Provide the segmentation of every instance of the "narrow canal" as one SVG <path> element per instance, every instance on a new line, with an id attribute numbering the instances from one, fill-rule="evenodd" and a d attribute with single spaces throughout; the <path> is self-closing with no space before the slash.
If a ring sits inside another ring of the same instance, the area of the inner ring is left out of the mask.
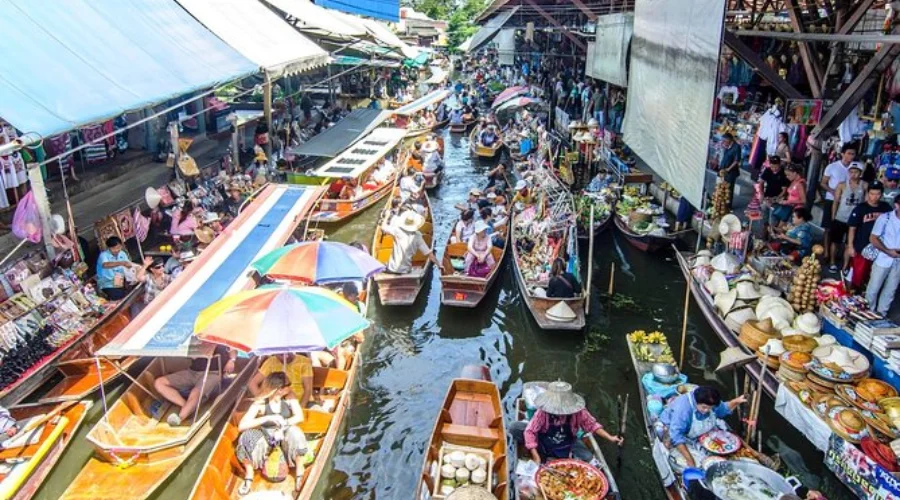
<path id="1" fill-rule="evenodd" d="M 621 467 L 615 467 L 615 448 L 607 443 L 601 445 L 614 469 L 624 500 L 664 499 L 647 445 L 636 390 L 636 380 L 623 336 L 636 329 L 658 329 L 668 334 L 674 352 L 679 351 L 685 283 L 671 254 L 647 255 L 632 248 L 611 229 L 595 242 L 594 285 L 589 323 L 585 334 L 540 332 L 522 302 L 508 258 L 499 282 L 477 310 L 458 310 L 440 307 L 439 283 L 436 274 L 412 307 L 387 309 L 374 304 L 369 312 L 375 326 L 364 347 L 364 359 L 334 458 L 314 497 L 330 499 L 412 499 L 422 465 L 422 455 L 450 380 L 469 364 L 486 364 L 503 397 L 508 422 L 524 381 L 565 379 L 587 400 L 588 408 L 604 425 L 615 426 L 616 396 L 631 392 L 626 442 Z M 764 400 L 760 426 L 765 440 L 807 485 L 822 488 L 830 499 L 853 498 L 823 466 L 821 455 L 772 409 L 772 400 Z M 491 164 L 478 162 L 469 155 L 468 137 L 446 135 L 446 175 L 441 186 L 431 195 L 435 214 L 435 242 L 444 242 L 459 214 L 454 205 L 462 201 L 471 187 L 482 187 Z M 689 317 L 685 370 L 692 382 L 715 384 L 730 395 L 731 377 L 714 374 L 719 352 L 724 348 L 693 303 Z M 84 435 L 103 413 L 98 400 L 76 440 L 36 498 L 56 499 L 91 454 Z M 188 495 L 212 446 L 211 437 L 154 498 L 179 499 Z M 357 240 L 369 244 L 381 207 L 375 207 L 330 234 L 331 239 L 347 242 Z M 603 300 L 613 261 L 617 266 L 614 301 Z"/>

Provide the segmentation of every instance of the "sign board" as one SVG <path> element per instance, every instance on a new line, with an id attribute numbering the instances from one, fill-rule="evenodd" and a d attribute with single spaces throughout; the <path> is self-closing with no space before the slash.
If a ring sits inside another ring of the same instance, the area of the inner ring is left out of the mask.
<path id="1" fill-rule="evenodd" d="M 829 446 L 825 456 L 825 465 L 859 498 L 869 500 L 900 500 L 900 481 L 883 468 L 871 460 L 854 445 L 844 440 L 836 434 L 832 434 L 829 440 Z"/>

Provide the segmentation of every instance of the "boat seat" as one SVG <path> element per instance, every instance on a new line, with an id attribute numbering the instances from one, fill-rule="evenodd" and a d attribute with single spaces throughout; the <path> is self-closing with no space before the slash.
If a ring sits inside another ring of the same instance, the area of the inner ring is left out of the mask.
<path id="1" fill-rule="evenodd" d="M 313 387 L 320 389 L 327 389 L 340 390 L 344 389 L 349 374 L 345 371 L 331 368 L 321 367 L 313 367 Z"/>
<path id="2" fill-rule="evenodd" d="M 455 257 L 464 257 L 468 250 L 468 245 L 465 243 L 452 243 L 447 246 L 446 252 L 448 256 Z"/>
<path id="3" fill-rule="evenodd" d="M 441 436 L 443 440 L 456 445 L 469 446 L 481 448 L 490 448 L 501 438 L 499 429 L 470 426 L 450 423 L 444 423 L 441 428 Z"/>
<path id="4" fill-rule="evenodd" d="M 322 434 L 326 433 L 330 425 L 332 418 L 332 414 L 316 410 L 308 409 L 304 409 L 304 420 L 299 424 L 299 428 L 306 434 Z"/>

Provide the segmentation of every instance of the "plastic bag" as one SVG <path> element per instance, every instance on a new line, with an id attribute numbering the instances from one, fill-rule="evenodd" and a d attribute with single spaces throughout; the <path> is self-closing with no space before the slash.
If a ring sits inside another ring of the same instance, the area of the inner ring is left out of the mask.
<path id="1" fill-rule="evenodd" d="M 18 203 L 13 219 L 12 226 L 12 232 L 19 238 L 35 243 L 40 242 L 42 237 L 42 227 L 41 220 L 37 205 L 31 190 Z"/>

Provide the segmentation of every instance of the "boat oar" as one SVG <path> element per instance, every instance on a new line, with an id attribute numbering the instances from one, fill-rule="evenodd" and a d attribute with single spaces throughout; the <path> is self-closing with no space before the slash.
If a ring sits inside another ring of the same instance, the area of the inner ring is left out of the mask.
<path id="1" fill-rule="evenodd" d="M 626 430 L 629 398 L 629 393 L 626 394 L 622 407 L 621 416 L 619 424 L 619 436 L 624 439 Z M 623 444 L 619 442 L 617 452 L 617 467 L 621 467 L 623 455 Z"/>
<path id="2" fill-rule="evenodd" d="M 63 411 L 73 406 L 79 402 L 76 400 L 74 401 L 68 401 L 60 404 L 52 411 L 46 415 L 30 422 L 20 430 L 17 434 L 26 433 L 53 419 Z"/>

